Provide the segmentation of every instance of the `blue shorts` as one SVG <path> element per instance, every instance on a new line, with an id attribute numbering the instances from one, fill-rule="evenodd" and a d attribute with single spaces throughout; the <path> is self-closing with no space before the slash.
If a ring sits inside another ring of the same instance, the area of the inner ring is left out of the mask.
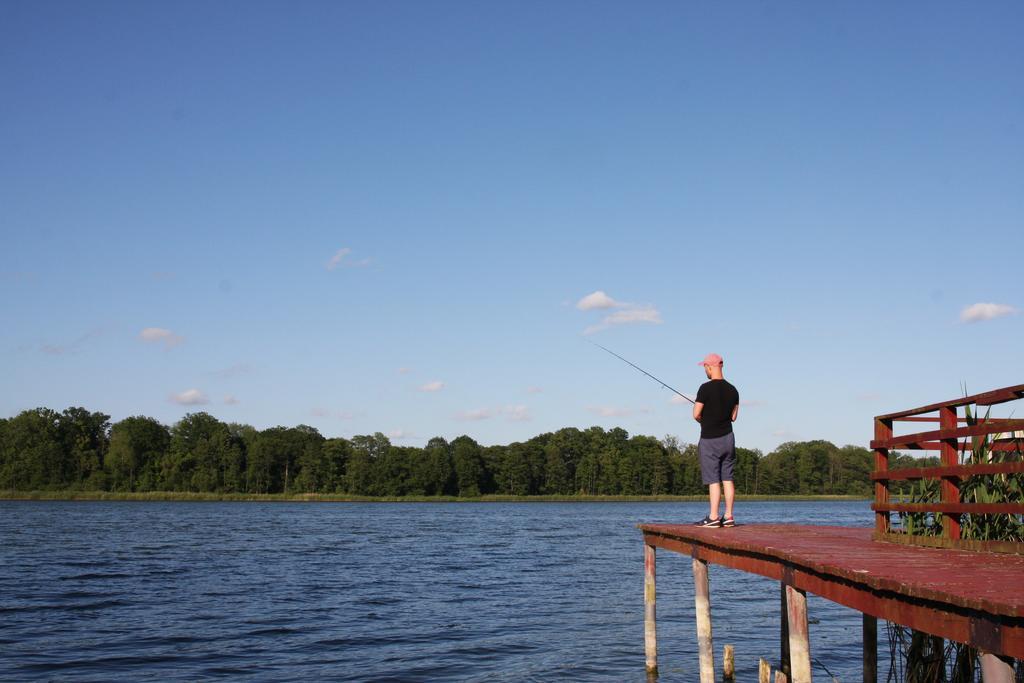
<path id="1" fill-rule="evenodd" d="M 700 438 L 698 445 L 698 451 L 703 483 L 707 485 L 733 480 L 733 468 L 735 460 L 735 442 L 734 433 L 731 432 L 721 437 L 713 438 Z"/>

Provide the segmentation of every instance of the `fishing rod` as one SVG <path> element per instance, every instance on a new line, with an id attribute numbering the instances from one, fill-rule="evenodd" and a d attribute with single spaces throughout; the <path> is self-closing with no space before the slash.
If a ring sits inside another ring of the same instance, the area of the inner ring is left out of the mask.
<path id="1" fill-rule="evenodd" d="M 626 363 L 657 382 L 663 387 L 668 389 L 693 404 L 695 401 L 657 378 L 623 357 L 607 348 L 601 345 L 591 341 L 591 343 Z"/>

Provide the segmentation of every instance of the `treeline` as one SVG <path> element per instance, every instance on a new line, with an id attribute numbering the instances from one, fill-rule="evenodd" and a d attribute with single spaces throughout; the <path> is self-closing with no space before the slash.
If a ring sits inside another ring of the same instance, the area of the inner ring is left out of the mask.
<path id="1" fill-rule="evenodd" d="M 204 412 L 188 414 L 169 428 L 152 418 L 136 415 L 112 424 L 108 415 L 73 406 L 59 413 L 47 408 L 30 409 L 10 419 L 0 419 L 0 490 L 162 491 L 228 493 L 336 493 L 373 496 L 575 495 L 688 495 L 704 493 L 695 444 L 680 444 L 675 437 L 630 436 L 622 428 L 567 428 L 508 445 L 482 446 L 466 435 L 450 441 L 434 437 L 423 448 L 394 445 L 381 433 L 343 438 L 324 438 L 313 426 L 277 427 L 261 430 L 243 424 L 225 423 Z M 872 454 L 867 449 L 818 441 L 784 443 L 767 455 L 756 449 L 738 448 L 734 476 L 739 492 L 764 495 L 809 494 L 871 495 Z M 916 463 L 901 455 L 895 466 Z"/>

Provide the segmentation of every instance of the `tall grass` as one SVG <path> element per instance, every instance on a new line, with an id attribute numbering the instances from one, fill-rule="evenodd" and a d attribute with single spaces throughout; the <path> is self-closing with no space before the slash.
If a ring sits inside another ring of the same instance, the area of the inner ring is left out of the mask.
<path id="1" fill-rule="evenodd" d="M 910 683 L 930 683 L 934 681 L 953 683 L 973 683 L 979 677 L 979 651 L 969 645 L 953 641 L 945 642 L 940 638 L 889 622 L 887 628 L 892 656 L 890 680 L 901 680 Z M 972 475 L 960 483 L 960 498 L 963 503 L 1011 503 L 1024 501 L 1024 473 Z M 982 541 L 1024 541 L 1024 522 L 1019 515 L 1003 514 L 966 514 L 960 516 L 961 538 Z M 994 450 L 992 434 L 972 438 L 970 446 L 961 447 L 958 462 L 964 465 L 1020 461 L 1024 450 L 1020 439 L 1013 436 L 1014 451 Z M 931 513 L 901 513 L 900 520 L 905 533 L 921 536 L 937 536 L 942 534 L 942 515 Z M 940 500 L 939 480 L 918 480 L 911 487 L 905 503 L 934 503 Z M 968 405 L 964 410 L 967 426 L 983 424 L 989 420 L 991 408 L 987 409 L 984 417 L 974 416 Z M 1017 659 L 1014 664 L 1017 682 L 1024 679 L 1024 663 Z"/>

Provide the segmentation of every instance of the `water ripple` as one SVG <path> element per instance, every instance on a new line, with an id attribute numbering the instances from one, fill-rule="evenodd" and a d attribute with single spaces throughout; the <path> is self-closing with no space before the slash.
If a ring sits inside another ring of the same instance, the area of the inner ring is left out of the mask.
<path id="1" fill-rule="evenodd" d="M 642 543 L 634 524 L 643 521 L 675 521 L 700 517 L 700 504 L 556 504 L 430 505 L 0 502 L 0 681 L 70 679 L 87 681 L 136 680 L 185 681 L 208 678 L 286 681 L 321 679 L 344 681 L 643 681 Z M 735 643 L 739 680 L 755 679 L 757 658 L 777 649 L 777 584 L 713 566 L 716 644 Z M 693 680 L 697 666 L 693 643 L 693 604 L 689 559 L 664 553 L 659 558 L 659 640 L 663 683 Z M 821 622 L 812 627 L 812 651 L 844 681 L 858 677 L 860 615 L 811 597 L 809 608 Z M 749 504 L 749 518 L 859 525 L 871 519 L 867 503 Z"/>

